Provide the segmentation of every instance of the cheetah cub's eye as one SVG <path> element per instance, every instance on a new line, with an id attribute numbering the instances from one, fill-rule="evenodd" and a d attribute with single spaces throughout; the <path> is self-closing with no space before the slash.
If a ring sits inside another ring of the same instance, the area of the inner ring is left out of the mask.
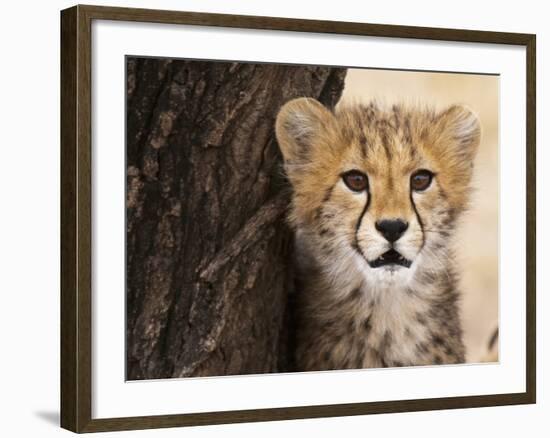
<path id="1" fill-rule="evenodd" d="M 363 173 L 357 170 L 350 170 L 342 175 L 343 180 L 347 187 L 351 190 L 355 192 L 360 192 L 365 191 L 368 187 L 368 177 Z"/>
<path id="2" fill-rule="evenodd" d="M 433 173 L 427 170 L 419 170 L 411 175 L 411 189 L 417 191 L 423 191 L 427 189 L 430 185 L 432 181 L 433 177 Z"/>

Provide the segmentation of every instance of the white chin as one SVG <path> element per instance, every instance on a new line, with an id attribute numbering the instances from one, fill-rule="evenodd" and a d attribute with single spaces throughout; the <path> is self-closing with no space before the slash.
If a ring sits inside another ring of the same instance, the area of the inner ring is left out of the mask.
<path id="1" fill-rule="evenodd" d="M 413 276 L 414 271 L 413 267 L 406 267 L 394 264 L 390 264 L 377 268 L 371 269 L 371 281 L 383 287 L 386 286 L 394 286 L 407 284 Z"/>
<path id="2" fill-rule="evenodd" d="M 405 267 L 404 266 L 392 264 L 393 265 L 387 265 L 380 268 L 384 270 L 384 271 L 392 273 L 396 272 L 400 270 L 409 269 Z"/>

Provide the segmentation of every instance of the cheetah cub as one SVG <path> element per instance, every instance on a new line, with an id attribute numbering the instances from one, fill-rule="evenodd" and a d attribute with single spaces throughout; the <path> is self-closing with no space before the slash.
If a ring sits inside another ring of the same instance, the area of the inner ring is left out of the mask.
<path id="1" fill-rule="evenodd" d="M 333 112 L 311 98 L 298 98 L 285 104 L 276 118 L 276 134 L 284 159 L 286 174 L 294 190 L 288 219 L 295 231 L 296 255 L 300 285 L 297 294 L 297 332 L 296 361 L 299 371 L 462 363 L 465 359 L 458 305 L 457 277 L 450 242 L 457 218 L 467 205 L 474 158 L 480 139 L 480 125 L 476 116 L 466 107 L 452 106 L 441 112 L 397 105 L 384 109 L 376 104 L 341 107 Z"/>

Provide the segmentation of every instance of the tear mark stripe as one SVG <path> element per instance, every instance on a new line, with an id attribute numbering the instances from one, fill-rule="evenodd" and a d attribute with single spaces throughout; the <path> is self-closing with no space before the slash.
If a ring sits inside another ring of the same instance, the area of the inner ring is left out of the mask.
<path id="1" fill-rule="evenodd" d="M 363 209 L 360 215 L 355 228 L 355 239 L 352 245 L 354 248 L 365 260 L 368 264 L 368 261 L 365 255 L 360 248 L 358 234 L 363 218 L 366 213 L 368 209 L 370 204 L 371 198 L 370 190 L 367 190 L 366 195 L 367 193 L 367 200 Z"/>
<path id="2" fill-rule="evenodd" d="M 410 201 L 414 211 L 421 230 L 422 238 L 422 243 L 420 247 L 419 251 L 422 250 L 425 244 L 425 238 L 424 225 L 413 198 L 413 194 L 411 190 L 410 195 Z"/>

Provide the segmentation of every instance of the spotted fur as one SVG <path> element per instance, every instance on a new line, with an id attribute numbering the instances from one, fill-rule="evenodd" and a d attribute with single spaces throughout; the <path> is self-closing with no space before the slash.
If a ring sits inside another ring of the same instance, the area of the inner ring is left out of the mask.
<path id="1" fill-rule="evenodd" d="M 288 219 L 294 229 L 301 288 L 297 297 L 297 342 L 296 359 L 299 370 L 320 370 L 460 363 L 465 360 L 458 306 L 459 294 L 450 241 L 458 215 L 467 208 L 474 157 L 480 138 L 480 127 L 477 117 L 466 107 L 454 106 L 440 112 L 431 109 L 397 105 L 387 108 L 376 104 L 341 107 L 332 112 L 313 99 L 299 98 L 289 102 L 281 109 L 276 122 L 276 134 L 284 158 L 286 174 L 293 188 L 292 204 Z M 368 263 L 390 249 L 391 245 L 376 229 L 375 222 L 386 219 L 400 219 L 408 223 L 407 231 L 394 243 L 394 249 L 413 262 L 409 268 L 393 265 L 374 268 Z M 348 189 L 341 176 L 351 169 L 368 175 L 369 189 L 358 193 Z M 410 177 L 418 169 L 427 169 L 435 175 L 429 188 L 421 192 L 411 190 Z"/>

